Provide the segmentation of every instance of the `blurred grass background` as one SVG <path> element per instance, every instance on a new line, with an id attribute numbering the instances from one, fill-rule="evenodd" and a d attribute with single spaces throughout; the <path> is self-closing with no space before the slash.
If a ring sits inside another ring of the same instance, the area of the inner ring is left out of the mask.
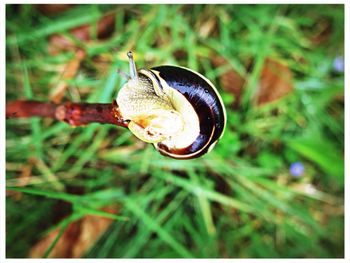
<path id="1" fill-rule="evenodd" d="M 6 100 L 24 99 L 49 100 L 49 94 L 63 81 L 67 86 L 63 101 L 111 102 L 125 81 L 116 73 L 118 69 L 128 72 L 126 52 L 133 49 L 138 68 L 169 64 L 185 66 L 202 73 L 218 87 L 227 108 L 228 123 L 224 136 L 212 152 L 199 159 L 180 161 L 161 156 L 152 147 L 137 140 L 128 130 L 110 125 L 92 125 L 74 128 L 48 119 L 10 119 L 6 121 L 6 179 L 7 185 L 6 216 L 6 256 L 11 258 L 32 256 L 35 245 L 43 239 L 42 256 L 52 256 L 54 250 L 61 246 L 60 239 L 74 247 L 77 236 L 86 234 L 90 242 L 77 255 L 84 257 L 198 257 L 203 258 L 240 257 L 344 257 L 344 5 L 76 5 L 59 12 L 32 5 L 6 5 Z M 59 33 L 86 52 L 73 78 L 61 79 L 69 61 L 75 60 L 75 48 L 55 50 L 52 35 Z M 95 232 L 82 227 L 86 215 L 95 215 L 96 220 L 107 218 L 111 220 L 105 231 Z M 107 37 L 100 37 L 95 23 L 107 14 L 112 14 L 112 29 Z M 70 29 L 88 24 L 89 39 L 80 39 Z M 277 74 L 266 68 L 267 61 L 273 61 Z M 261 88 L 269 77 L 273 78 L 265 90 Z M 56 230 L 54 237 L 49 241 L 44 237 Z M 280 79 L 279 71 L 287 73 L 287 79 Z M 79 232 L 71 232 L 73 223 Z"/>

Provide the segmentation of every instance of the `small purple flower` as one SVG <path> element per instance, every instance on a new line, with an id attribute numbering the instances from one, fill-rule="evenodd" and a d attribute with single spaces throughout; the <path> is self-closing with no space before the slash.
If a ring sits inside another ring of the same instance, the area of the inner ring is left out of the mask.
<path id="1" fill-rule="evenodd" d="M 337 56 L 333 61 L 333 68 L 336 72 L 341 73 L 345 72 L 344 71 L 344 57 L 340 56 Z"/>
<path id="2" fill-rule="evenodd" d="M 296 162 L 291 164 L 289 170 L 291 175 L 295 177 L 299 177 L 303 175 L 304 173 L 304 165 L 300 162 Z"/>

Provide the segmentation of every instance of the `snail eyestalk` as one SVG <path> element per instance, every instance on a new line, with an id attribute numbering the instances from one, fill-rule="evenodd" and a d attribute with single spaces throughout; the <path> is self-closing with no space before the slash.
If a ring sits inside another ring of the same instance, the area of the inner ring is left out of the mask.
<path id="1" fill-rule="evenodd" d="M 132 80 L 138 81 L 138 75 L 134 59 L 133 60 L 133 55 L 131 51 L 130 50 L 127 54 L 127 55 L 129 59 L 130 72 L 130 76 Z"/>

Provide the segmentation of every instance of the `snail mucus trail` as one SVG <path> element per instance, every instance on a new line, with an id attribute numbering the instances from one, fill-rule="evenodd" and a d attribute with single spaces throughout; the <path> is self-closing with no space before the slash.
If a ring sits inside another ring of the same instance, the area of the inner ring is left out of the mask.
<path id="1" fill-rule="evenodd" d="M 226 112 L 221 97 L 212 83 L 202 75 L 187 68 L 167 65 L 137 71 L 132 53 L 128 52 L 130 71 L 130 78 L 118 93 L 116 100 L 122 117 L 129 122 L 128 127 L 134 135 L 145 142 L 152 143 L 161 154 L 177 159 L 189 159 L 198 157 L 210 151 L 222 136 L 226 122 Z"/>

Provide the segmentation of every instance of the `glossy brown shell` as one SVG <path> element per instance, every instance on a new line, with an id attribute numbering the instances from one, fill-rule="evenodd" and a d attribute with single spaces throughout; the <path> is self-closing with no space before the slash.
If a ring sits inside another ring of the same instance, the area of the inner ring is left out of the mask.
<path id="1" fill-rule="evenodd" d="M 154 75 L 160 84 L 160 78 L 164 80 L 168 86 L 183 94 L 193 107 L 198 115 L 200 126 L 200 133 L 194 142 L 188 147 L 181 149 L 170 149 L 165 145 L 160 142 L 155 145 L 155 146 L 161 154 L 178 159 L 189 159 L 196 158 L 208 152 L 212 148 L 222 135 L 226 124 L 226 115 L 224 105 L 218 92 L 211 82 L 198 73 L 185 68 L 173 66 L 159 66 L 151 69 L 151 72 L 156 71 L 160 73 Z"/>

